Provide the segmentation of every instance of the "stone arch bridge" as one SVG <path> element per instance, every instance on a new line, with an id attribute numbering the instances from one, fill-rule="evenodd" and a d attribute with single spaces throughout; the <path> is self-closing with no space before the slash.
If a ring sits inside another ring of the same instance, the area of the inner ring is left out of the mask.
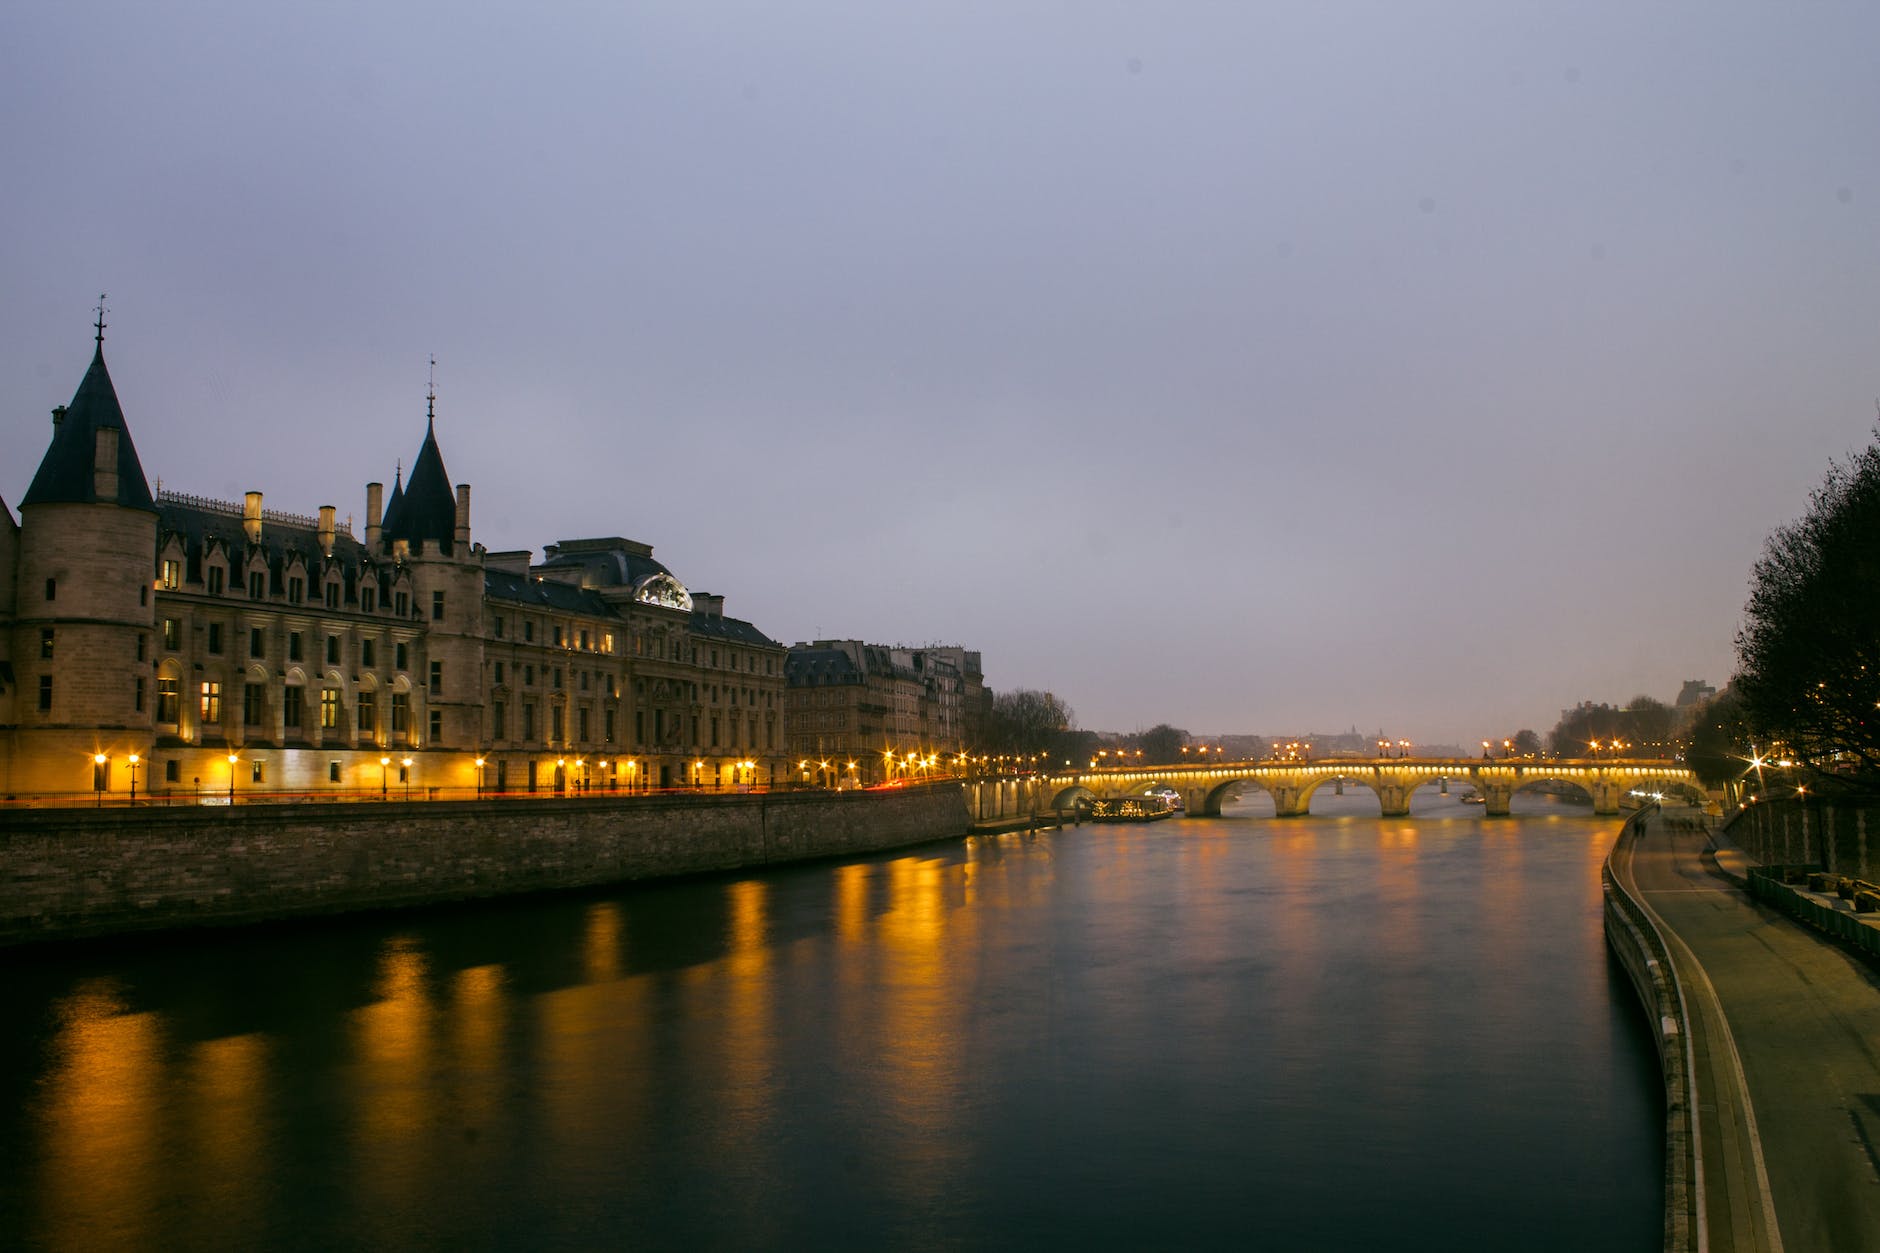
<path id="1" fill-rule="evenodd" d="M 1677 794 L 1701 803 L 1707 798 L 1694 773 L 1679 763 L 1661 760 L 1571 758 L 1498 760 L 1467 758 L 1376 758 L 1293 762 L 1263 761 L 1068 770 L 966 782 L 967 800 L 977 822 L 1067 810 L 1082 801 L 1142 794 L 1157 787 L 1175 788 L 1189 815 L 1219 815 L 1223 801 L 1252 787 L 1271 794 L 1281 817 L 1307 815 L 1312 795 L 1322 787 L 1341 783 L 1365 786 L 1378 796 L 1384 817 L 1408 815 L 1412 794 L 1438 781 L 1472 787 L 1484 798 L 1486 815 L 1507 816 L 1513 795 L 1524 788 L 1564 783 L 1580 788 L 1592 798 L 1595 814 L 1617 814 L 1625 795 L 1639 789 Z"/>

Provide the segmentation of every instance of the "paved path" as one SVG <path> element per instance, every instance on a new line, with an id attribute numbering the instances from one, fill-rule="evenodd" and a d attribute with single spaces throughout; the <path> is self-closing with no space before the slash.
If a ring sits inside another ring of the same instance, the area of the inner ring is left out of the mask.
<path id="1" fill-rule="evenodd" d="M 1706 836 L 1658 828 L 1637 841 L 1627 870 L 1643 901 L 1665 924 L 1691 1014 L 1700 1094 L 1698 1133 L 1706 1187 L 1709 1246 L 1712 1250 L 1880 1251 L 1880 980 L 1870 968 L 1802 925 L 1756 903 L 1720 876 L 1702 854 Z M 1771 1200 L 1777 1232 L 1769 1229 Z M 1747 1100 L 1737 1076 L 1747 1079 Z"/>

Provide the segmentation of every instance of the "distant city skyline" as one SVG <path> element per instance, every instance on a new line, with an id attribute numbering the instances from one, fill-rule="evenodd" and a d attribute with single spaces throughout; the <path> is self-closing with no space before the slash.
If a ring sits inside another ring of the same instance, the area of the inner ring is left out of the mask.
<path id="1" fill-rule="evenodd" d="M 1563 706 L 1727 681 L 1750 568 L 1769 530 L 1799 515 L 1830 461 L 1872 438 L 1880 310 L 1879 10 L 1597 5 L 1516 13 L 1491 4 L 1197 10 L 736 4 L 607 10 L 473 11 L 425 5 L 291 12 L 15 5 L 0 15 L 6 239 L 0 246 L 0 498 L 14 509 L 91 352 L 91 305 L 109 292 L 105 350 L 148 474 L 176 491 L 363 517 L 364 486 L 417 454 L 435 354 L 438 437 L 453 479 L 476 487 L 477 536 L 493 550 L 625 534 L 776 640 L 946 641 L 983 652 L 988 687 L 1051 689 L 1091 728 L 1354 726 L 1463 746 L 1525 725 L 1544 734 Z"/>

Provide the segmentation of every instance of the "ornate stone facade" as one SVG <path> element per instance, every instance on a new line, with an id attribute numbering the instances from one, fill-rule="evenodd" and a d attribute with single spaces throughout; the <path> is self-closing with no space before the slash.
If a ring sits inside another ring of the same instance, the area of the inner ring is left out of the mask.
<path id="1" fill-rule="evenodd" d="M 529 551 L 490 553 L 471 539 L 469 485 L 450 486 L 431 415 L 409 482 L 367 483 L 363 540 L 326 505 L 306 516 L 264 510 L 260 491 L 236 503 L 149 490 L 104 361 L 100 345 L 71 405 L 55 410 L 53 437 L 15 520 L 0 501 L 0 796 L 130 796 L 184 798 L 474 795 L 480 792 L 729 789 L 785 779 L 784 649 L 747 622 L 723 616 L 723 598 L 689 593 L 646 545 L 619 538 L 562 541 L 532 565 Z"/>

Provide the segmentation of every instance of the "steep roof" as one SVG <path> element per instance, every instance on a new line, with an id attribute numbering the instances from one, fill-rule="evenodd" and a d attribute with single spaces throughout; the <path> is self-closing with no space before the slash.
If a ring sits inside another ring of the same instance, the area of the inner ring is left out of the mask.
<path id="1" fill-rule="evenodd" d="M 688 628 L 691 634 L 747 645 L 781 649 L 782 645 L 765 635 L 751 623 L 745 620 L 695 612 L 689 617 Z"/>
<path id="2" fill-rule="evenodd" d="M 385 539 L 436 542 L 444 553 L 450 552 L 456 526 L 456 503 L 435 435 L 434 422 L 427 420 L 427 432 L 414 466 L 412 478 L 401 495 L 394 491 L 395 518 L 385 524 Z"/>
<path id="3" fill-rule="evenodd" d="M 29 488 L 20 502 L 21 506 L 50 503 L 107 503 L 154 512 L 154 502 L 103 358 L 101 339 L 92 361 L 62 417 L 56 421 L 52 440 Z M 101 429 L 117 430 L 117 495 L 105 500 L 96 495 L 94 468 L 96 434 Z"/>

